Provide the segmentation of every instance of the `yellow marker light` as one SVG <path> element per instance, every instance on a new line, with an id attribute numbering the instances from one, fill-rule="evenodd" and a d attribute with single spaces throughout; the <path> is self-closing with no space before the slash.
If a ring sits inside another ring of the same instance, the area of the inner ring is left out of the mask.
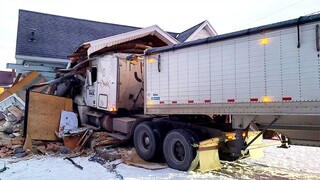
<path id="1" fill-rule="evenodd" d="M 242 137 L 246 137 L 246 132 L 243 132 L 242 135 Z"/>
<path id="2" fill-rule="evenodd" d="M 260 44 L 264 45 L 268 44 L 270 40 L 268 39 L 270 38 L 264 38 L 260 40 Z"/>
<path id="3" fill-rule="evenodd" d="M 154 102 L 153 100 L 149 100 L 148 104 L 151 106 L 155 103 Z"/>
<path id="4" fill-rule="evenodd" d="M 265 102 L 266 103 L 271 101 L 270 98 L 271 97 L 265 96 L 263 98 L 263 102 Z"/>
<path id="5" fill-rule="evenodd" d="M 229 135 L 227 137 L 228 140 L 232 140 L 233 138 L 233 136 Z"/>
<path id="6" fill-rule="evenodd" d="M 1 95 L 4 91 L 4 88 L 0 87 L 0 93 Z"/>
<path id="7" fill-rule="evenodd" d="M 115 112 L 116 110 L 116 108 L 115 107 L 111 107 L 110 110 L 111 112 Z"/>
<path id="8" fill-rule="evenodd" d="M 130 63 L 134 65 L 136 65 L 138 62 L 135 60 L 131 60 Z"/>
<path id="9" fill-rule="evenodd" d="M 148 58 L 148 62 L 151 63 L 153 63 L 155 61 L 154 58 L 150 57 L 152 58 Z"/>

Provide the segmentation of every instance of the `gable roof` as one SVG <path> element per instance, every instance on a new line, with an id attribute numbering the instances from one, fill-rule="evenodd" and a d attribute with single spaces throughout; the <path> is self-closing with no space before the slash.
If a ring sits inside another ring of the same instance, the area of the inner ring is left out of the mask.
<path id="1" fill-rule="evenodd" d="M 214 28 L 211 25 L 206 19 L 205 21 L 203 21 L 199 27 L 191 34 L 190 34 L 188 38 L 183 41 L 184 42 L 195 40 L 196 40 L 198 39 L 193 39 L 203 30 L 205 30 L 209 35 L 210 36 L 214 36 L 218 35 Z"/>
<path id="2" fill-rule="evenodd" d="M 53 58 L 67 59 L 67 56 L 71 54 L 76 48 L 84 42 L 86 42 L 102 38 L 139 29 L 141 28 L 136 27 L 106 23 L 92 21 L 47 14 L 23 10 L 19 10 L 19 18 L 16 47 L 16 55 L 33 56 Z M 34 31 L 34 35 L 32 40 L 32 31 Z"/>
<path id="3" fill-rule="evenodd" d="M 180 33 L 175 36 L 177 36 L 176 39 L 177 39 L 181 42 L 183 42 L 197 30 L 205 21 L 204 21 L 200 23 Z"/>
<path id="4" fill-rule="evenodd" d="M 217 33 L 211 25 L 207 20 L 206 20 L 202 22 L 180 33 L 181 34 L 176 34 L 175 38 L 179 40 L 180 42 L 184 42 L 188 41 L 193 40 L 192 38 L 198 34 L 201 30 L 205 28 L 211 36 L 213 36 L 217 35 Z"/>

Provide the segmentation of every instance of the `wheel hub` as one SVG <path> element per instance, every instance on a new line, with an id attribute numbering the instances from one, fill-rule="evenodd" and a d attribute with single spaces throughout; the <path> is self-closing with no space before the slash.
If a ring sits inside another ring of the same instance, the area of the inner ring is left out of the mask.
<path id="1" fill-rule="evenodd" d="M 185 157 L 185 150 L 181 142 L 179 141 L 177 141 L 174 146 L 174 155 L 176 159 L 176 160 L 181 161 L 183 161 Z"/>
<path id="2" fill-rule="evenodd" d="M 143 141 L 143 145 L 146 149 L 147 148 L 150 146 L 150 137 L 145 134 L 144 133 Z"/>

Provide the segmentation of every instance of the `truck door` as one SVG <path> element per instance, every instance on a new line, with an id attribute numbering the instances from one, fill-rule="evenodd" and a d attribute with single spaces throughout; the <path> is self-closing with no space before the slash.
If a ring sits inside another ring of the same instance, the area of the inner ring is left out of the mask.
<path id="1" fill-rule="evenodd" d="M 117 96 L 116 92 L 117 88 L 117 74 L 118 70 L 117 61 L 118 61 L 116 57 L 112 56 L 106 56 L 100 59 L 99 58 L 98 67 L 98 77 L 97 83 L 98 81 L 97 88 L 98 92 L 97 93 L 97 108 L 100 109 L 110 111 L 115 111 L 116 109 L 116 100 Z"/>
<path id="2" fill-rule="evenodd" d="M 86 78 L 90 78 L 92 83 L 91 84 L 87 82 L 86 85 L 86 99 L 85 99 L 87 106 L 94 107 L 96 107 L 96 95 L 97 79 L 97 67 L 95 66 L 93 66 L 91 70 L 90 76 L 92 77 L 88 77 Z"/>

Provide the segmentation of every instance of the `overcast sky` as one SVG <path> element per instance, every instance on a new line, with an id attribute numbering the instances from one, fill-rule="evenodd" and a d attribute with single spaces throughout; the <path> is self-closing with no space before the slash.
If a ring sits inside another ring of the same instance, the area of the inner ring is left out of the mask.
<path id="1" fill-rule="evenodd" d="M 0 5 L 0 70 L 4 70 L 8 62 L 15 63 L 15 48 L 18 18 L 18 10 L 21 9 L 76 18 L 119 24 L 140 27 L 146 27 L 156 24 L 166 31 L 177 32 L 183 31 L 205 20 L 209 21 L 218 34 L 222 34 L 234 31 L 295 18 L 320 11 L 320 0 L 118 0 L 114 1 L 96 0 L 1 0 Z"/>

